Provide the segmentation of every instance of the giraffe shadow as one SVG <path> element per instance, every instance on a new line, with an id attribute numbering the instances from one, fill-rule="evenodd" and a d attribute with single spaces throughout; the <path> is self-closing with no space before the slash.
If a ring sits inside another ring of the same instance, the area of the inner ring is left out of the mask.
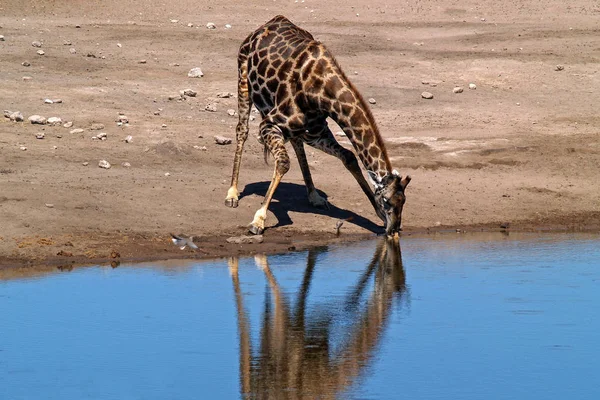
<path id="1" fill-rule="evenodd" d="M 281 182 L 277 188 L 273 197 L 278 202 L 271 202 L 268 209 L 278 218 L 278 223 L 271 227 L 280 227 L 294 224 L 288 212 L 308 213 L 328 216 L 334 219 L 350 219 L 347 223 L 351 223 L 364 229 L 377 234 L 383 234 L 385 229 L 372 221 L 349 210 L 343 209 L 329 203 L 329 209 L 323 208 L 318 208 L 311 205 L 308 201 L 305 185 L 285 182 Z M 240 194 L 240 200 L 244 197 L 251 195 L 265 196 L 270 184 L 268 181 L 247 184 Z M 318 189 L 317 191 L 322 197 L 327 198 L 327 194 Z"/>

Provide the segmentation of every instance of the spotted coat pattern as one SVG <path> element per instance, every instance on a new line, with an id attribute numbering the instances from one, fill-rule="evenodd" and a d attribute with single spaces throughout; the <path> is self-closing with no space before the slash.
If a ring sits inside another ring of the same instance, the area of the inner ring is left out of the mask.
<path id="1" fill-rule="evenodd" d="M 258 109 L 263 119 L 259 128 L 259 140 L 273 156 L 275 160 L 274 176 L 262 207 L 258 210 L 250 227 L 251 233 L 262 233 L 268 205 L 279 182 L 290 167 L 290 159 L 284 144 L 290 141 L 298 159 L 306 185 L 310 202 L 316 206 L 327 206 L 326 200 L 319 196 L 314 186 L 304 150 L 304 143 L 321 150 L 340 159 L 355 178 L 379 215 L 385 222 L 389 232 L 399 230 L 401 210 L 405 200 L 404 189 L 410 178 L 401 179 L 392 169 L 384 144 L 372 115 L 365 101 L 348 79 L 331 53 L 308 32 L 300 28 L 283 16 L 276 16 L 247 37 L 241 45 L 238 56 L 238 104 L 239 122 L 236 129 L 237 146 L 234 161 L 232 181 L 225 204 L 237 208 L 239 195 L 237 188 L 239 171 L 244 144 L 248 135 L 248 120 L 252 103 Z M 325 120 L 331 117 L 343 130 L 352 144 L 357 155 L 367 170 L 375 189 L 374 193 L 362 174 L 355 154 L 337 143 Z"/>

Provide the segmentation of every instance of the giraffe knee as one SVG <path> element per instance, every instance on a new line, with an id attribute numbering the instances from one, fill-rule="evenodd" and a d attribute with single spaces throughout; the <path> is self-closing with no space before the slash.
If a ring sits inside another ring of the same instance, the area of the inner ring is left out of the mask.
<path id="1" fill-rule="evenodd" d="M 288 156 L 286 154 L 286 157 L 282 157 L 278 158 L 277 163 L 277 172 L 282 175 L 284 175 L 289 171 L 290 167 L 290 160 Z"/>

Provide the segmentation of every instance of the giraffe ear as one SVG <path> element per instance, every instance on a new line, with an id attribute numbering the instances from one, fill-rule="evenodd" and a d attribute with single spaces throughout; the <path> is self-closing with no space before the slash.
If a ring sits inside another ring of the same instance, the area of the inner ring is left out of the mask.
<path id="1" fill-rule="evenodd" d="M 377 190 L 383 186 L 382 183 L 382 178 L 376 173 L 372 171 L 367 171 L 369 178 L 371 182 Z"/>
<path id="2" fill-rule="evenodd" d="M 406 177 L 401 180 L 401 184 L 403 191 L 409 183 L 410 183 L 411 179 L 410 175 L 407 175 Z"/>

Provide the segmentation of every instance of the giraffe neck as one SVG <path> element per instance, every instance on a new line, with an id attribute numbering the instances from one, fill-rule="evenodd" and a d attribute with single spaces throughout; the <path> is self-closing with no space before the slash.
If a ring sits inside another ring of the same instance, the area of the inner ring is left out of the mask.
<path id="1" fill-rule="evenodd" d="M 356 100 L 350 110 L 344 105 L 341 106 L 341 112 L 334 112 L 331 116 L 342 129 L 352 144 L 355 150 L 357 155 L 367 170 L 373 172 L 382 177 L 392 173 L 392 169 L 383 140 L 379 132 L 378 128 L 370 111 L 362 98 L 356 93 Z"/>

